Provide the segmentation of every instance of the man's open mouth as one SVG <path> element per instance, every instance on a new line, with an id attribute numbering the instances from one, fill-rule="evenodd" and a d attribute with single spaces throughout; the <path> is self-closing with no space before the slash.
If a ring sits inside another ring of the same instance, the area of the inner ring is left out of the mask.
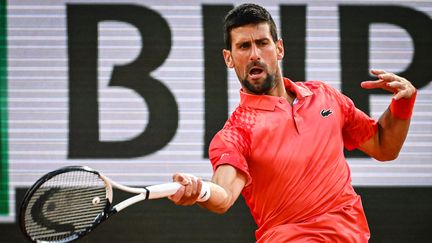
<path id="1" fill-rule="evenodd" d="M 249 73 L 252 75 L 254 75 L 262 73 L 264 71 L 260 68 L 252 68 Z"/>
<path id="2" fill-rule="evenodd" d="M 261 75 L 264 71 L 262 68 L 256 67 L 254 67 L 250 69 L 249 74 L 252 78 L 256 78 Z"/>

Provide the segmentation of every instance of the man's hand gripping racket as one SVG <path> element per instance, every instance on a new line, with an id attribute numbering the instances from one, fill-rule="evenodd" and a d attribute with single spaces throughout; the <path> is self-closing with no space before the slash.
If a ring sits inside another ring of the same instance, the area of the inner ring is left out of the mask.
<path id="1" fill-rule="evenodd" d="M 135 188 L 122 185 L 115 182 L 91 168 L 80 166 L 68 166 L 51 172 L 40 178 L 27 192 L 21 205 L 20 214 L 20 226 L 24 234 L 33 242 L 56 242 L 56 243 L 73 241 L 85 235 L 109 217 L 127 207 L 140 201 L 168 197 L 176 193 L 183 186 L 176 182 L 149 186 L 141 188 Z M 113 206 L 113 187 L 128 192 L 138 194 Z M 202 202 L 208 200 L 210 196 L 210 190 L 207 183 L 203 182 L 200 195 L 197 200 Z"/>

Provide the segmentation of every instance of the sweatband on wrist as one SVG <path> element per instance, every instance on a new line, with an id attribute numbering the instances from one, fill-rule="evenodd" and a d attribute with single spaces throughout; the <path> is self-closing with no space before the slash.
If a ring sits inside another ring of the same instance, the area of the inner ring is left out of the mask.
<path id="1" fill-rule="evenodd" d="M 397 119 L 407 120 L 411 118 L 413 112 L 414 104 L 416 99 L 417 91 L 408 99 L 405 98 L 401 98 L 397 100 L 394 99 L 393 98 L 389 108 L 394 117 L 399 118 Z"/>

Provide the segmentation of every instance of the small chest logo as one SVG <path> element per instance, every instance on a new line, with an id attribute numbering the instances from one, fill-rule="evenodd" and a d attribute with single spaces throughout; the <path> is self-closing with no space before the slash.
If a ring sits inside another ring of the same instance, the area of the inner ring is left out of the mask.
<path id="1" fill-rule="evenodd" d="M 327 117 L 331 115 L 332 113 L 333 112 L 329 109 L 322 109 L 320 113 L 322 117 Z"/>

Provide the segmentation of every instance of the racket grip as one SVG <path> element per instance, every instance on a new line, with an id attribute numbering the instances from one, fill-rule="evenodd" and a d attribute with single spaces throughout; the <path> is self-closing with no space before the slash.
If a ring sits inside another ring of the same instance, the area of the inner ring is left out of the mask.
<path id="1" fill-rule="evenodd" d="M 181 186 L 182 185 L 176 182 L 171 182 L 173 183 L 168 183 L 156 185 L 148 186 L 147 185 L 146 190 L 148 190 L 148 199 L 155 199 L 167 197 L 172 195 L 176 193 L 177 191 Z"/>
<path id="2" fill-rule="evenodd" d="M 176 182 L 171 182 L 173 183 L 168 183 L 156 185 L 154 185 L 146 187 L 149 193 L 148 199 L 156 199 L 160 198 L 167 197 L 176 193 L 177 191 L 182 185 Z M 202 185 L 200 194 L 197 200 L 198 202 L 202 202 L 207 201 L 210 197 L 211 193 L 210 192 L 210 187 L 208 183 L 203 181 L 202 180 Z"/>

